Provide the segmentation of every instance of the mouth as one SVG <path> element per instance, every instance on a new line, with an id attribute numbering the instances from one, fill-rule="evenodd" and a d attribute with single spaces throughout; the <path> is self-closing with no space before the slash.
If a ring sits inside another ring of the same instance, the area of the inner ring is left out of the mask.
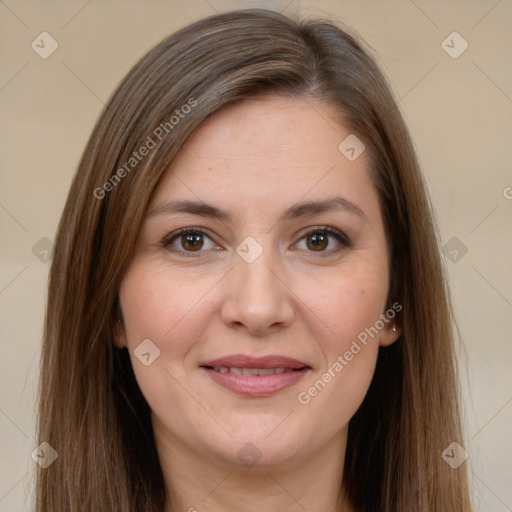
<path id="1" fill-rule="evenodd" d="M 290 369 L 282 367 L 274 368 L 247 368 L 225 367 L 205 367 L 221 373 L 232 373 L 238 375 L 243 375 L 247 376 L 256 375 L 262 376 L 279 374 L 292 371 L 300 371 L 300 369 Z"/>
<path id="2" fill-rule="evenodd" d="M 238 354 L 203 363 L 199 366 L 219 385 L 241 396 L 248 397 L 263 397 L 272 395 L 299 382 L 312 367 L 295 359 L 279 356 L 254 357 Z"/>

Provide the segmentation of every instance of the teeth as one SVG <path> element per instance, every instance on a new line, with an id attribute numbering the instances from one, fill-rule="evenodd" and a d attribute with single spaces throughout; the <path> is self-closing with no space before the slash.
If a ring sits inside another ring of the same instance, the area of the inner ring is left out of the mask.
<path id="1" fill-rule="evenodd" d="M 267 369 L 247 368 L 241 368 L 229 367 L 231 368 L 223 367 L 214 367 L 214 370 L 221 373 L 227 373 L 229 372 L 237 375 L 252 376 L 257 375 L 261 376 L 279 374 L 283 373 L 286 371 L 293 371 L 282 368 L 271 368 Z"/>
<path id="2" fill-rule="evenodd" d="M 259 375 L 258 374 L 260 370 L 252 368 L 244 368 L 241 370 L 241 374 L 246 376 L 257 375 Z M 233 368 L 230 370 L 236 370 L 235 374 L 236 373 L 238 372 L 238 369 Z"/>

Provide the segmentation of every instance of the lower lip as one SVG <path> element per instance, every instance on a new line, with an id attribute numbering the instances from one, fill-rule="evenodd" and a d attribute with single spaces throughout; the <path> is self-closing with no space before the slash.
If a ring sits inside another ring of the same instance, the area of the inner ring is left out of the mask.
<path id="1" fill-rule="evenodd" d="M 293 385 L 300 381 L 304 376 L 308 370 L 308 368 L 286 372 L 278 374 L 260 376 L 256 375 L 247 376 L 239 375 L 229 372 L 223 373 L 207 368 L 202 367 L 214 381 L 224 387 L 242 396 L 249 397 L 263 397 L 273 395 L 281 390 Z"/>

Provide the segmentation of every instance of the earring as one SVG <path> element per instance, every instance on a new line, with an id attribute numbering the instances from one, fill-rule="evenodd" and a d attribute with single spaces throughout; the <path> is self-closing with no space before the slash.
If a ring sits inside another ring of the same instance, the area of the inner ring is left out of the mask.
<path id="1" fill-rule="evenodd" d="M 396 332 L 396 326 L 394 323 L 392 327 L 393 332 Z"/>

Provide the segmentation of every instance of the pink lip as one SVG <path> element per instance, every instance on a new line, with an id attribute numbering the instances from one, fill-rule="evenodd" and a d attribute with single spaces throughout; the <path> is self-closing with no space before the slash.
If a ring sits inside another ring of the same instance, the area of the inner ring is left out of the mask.
<path id="1" fill-rule="evenodd" d="M 237 354 L 202 363 L 201 366 L 216 383 L 242 396 L 249 397 L 260 397 L 269 396 L 296 383 L 303 378 L 310 367 L 303 362 L 282 356 L 251 357 L 241 354 Z M 284 373 L 269 375 L 239 375 L 231 373 L 222 373 L 215 371 L 213 367 L 257 368 L 261 369 L 286 368 Z"/>

